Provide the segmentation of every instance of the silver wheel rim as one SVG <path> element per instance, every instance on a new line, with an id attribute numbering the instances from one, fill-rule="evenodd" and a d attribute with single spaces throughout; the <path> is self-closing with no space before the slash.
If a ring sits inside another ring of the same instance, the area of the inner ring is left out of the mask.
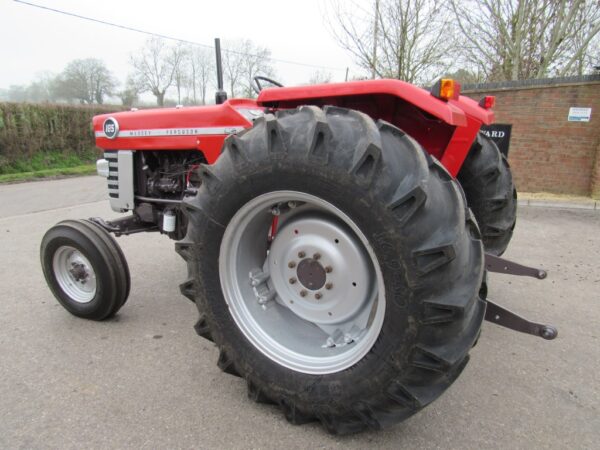
<path id="1" fill-rule="evenodd" d="M 70 246 L 61 246 L 55 252 L 53 258 L 53 269 L 55 277 L 60 287 L 66 295 L 70 297 L 75 302 L 83 304 L 88 303 L 95 297 L 96 291 L 96 276 L 93 267 L 87 258 L 78 250 Z"/>
<path id="2" fill-rule="evenodd" d="M 280 365 L 303 373 L 324 374 L 339 372 L 359 362 L 369 351 L 376 341 L 382 328 L 385 312 L 385 294 L 382 274 L 374 252 L 367 239 L 355 223 L 343 212 L 328 202 L 315 196 L 295 191 L 275 191 L 256 197 L 237 211 L 226 228 L 220 248 L 219 271 L 222 290 L 232 316 L 245 337 L 263 354 Z M 274 215 L 278 216 L 277 232 L 269 248 L 267 236 Z"/>

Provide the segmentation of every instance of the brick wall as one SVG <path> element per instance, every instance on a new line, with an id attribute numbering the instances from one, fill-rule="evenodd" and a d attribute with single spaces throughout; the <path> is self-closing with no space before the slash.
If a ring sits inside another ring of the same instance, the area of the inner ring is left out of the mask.
<path id="1" fill-rule="evenodd" d="M 600 79 L 596 77 L 588 77 L 589 81 L 572 83 L 567 80 L 538 80 L 534 86 L 514 86 L 504 87 L 479 85 L 476 89 L 463 89 L 464 94 L 476 99 L 486 95 L 496 95 L 496 122 L 513 124 L 509 158 L 518 190 L 524 192 L 547 192 L 580 195 L 593 195 L 600 196 Z M 567 117 L 570 106 L 579 107 L 592 107 L 591 122 L 568 122 Z M 539 83 L 546 81 L 546 85 Z"/>

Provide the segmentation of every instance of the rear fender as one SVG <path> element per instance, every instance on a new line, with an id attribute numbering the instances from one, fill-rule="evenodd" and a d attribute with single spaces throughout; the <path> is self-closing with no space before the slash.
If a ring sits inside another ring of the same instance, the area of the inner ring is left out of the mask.
<path id="1" fill-rule="evenodd" d="M 482 125 L 488 125 L 494 122 L 494 115 L 493 111 L 483 108 L 474 100 L 465 96 L 459 96 L 458 100 L 450 100 L 449 104 L 461 109 L 465 114 L 467 119 L 467 123 L 465 127 L 457 127 L 449 143 L 442 156 L 441 161 L 451 174 L 456 177 Z"/>
<path id="2" fill-rule="evenodd" d="M 319 106 L 333 105 L 357 110 L 366 113 L 375 120 L 382 119 L 397 126 L 414 138 L 431 154 L 442 160 L 447 150 L 462 155 L 455 158 L 446 158 L 452 164 L 449 170 L 456 176 L 456 161 L 462 163 L 470 145 L 466 140 L 471 133 L 464 136 L 462 129 L 469 126 L 469 120 L 461 102 L 447 102 L 432 96 L 429 91 L 399 80 L 383 79 L 385 80 L 370 80 L 305 86 L 263 89 L 257 99 L 259 105 L 275 109 L 288 109 L 307 104 Z"/>
<path id="3" fill-rule="evenodd" d="M 447 102 L 432 96 L 429 91 L 399 80 L 384 79 L 281 88 L 270 88 L 262 91 L 256 101 L 260 105 L 275 109 L 287 109 L 306 104 L 319 106 L 332 105 L 358 110 L 367 114 L 375 120 L 383 119 L 397 126 L 414 138 L 431 154 L 437 157 L 453 176 L 457 175 L 481 126 L 491 124 L 495 118 L 493 112 L 480 107 L 476 101 L 464 96 Z"/>

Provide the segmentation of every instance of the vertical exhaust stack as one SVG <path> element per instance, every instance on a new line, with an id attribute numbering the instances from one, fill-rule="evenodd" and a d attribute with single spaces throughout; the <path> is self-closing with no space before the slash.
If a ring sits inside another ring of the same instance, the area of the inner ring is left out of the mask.
<path id="1" fill-rule="evenodd" d="M 220 38 L 215 38 L 216 63 L 217 75 L 217 91 L 215 95 L 215 103 L 220 104 L 224 103 L 227 99 L 227 94 L 223 88 L 223 74 L 220 43 Z"/>

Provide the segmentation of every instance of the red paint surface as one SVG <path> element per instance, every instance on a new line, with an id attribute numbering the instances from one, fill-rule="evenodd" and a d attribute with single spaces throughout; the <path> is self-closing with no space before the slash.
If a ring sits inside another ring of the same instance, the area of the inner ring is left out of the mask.
<path id="1" fill-rule="evenodd" d="M 223 104 L 197 107 L 169 108 L 129 111 L 95 116 L 93 120 L 94 131 L 101 131 L 104 120 L 109 117 L 114 117 L 119 123 L 120 133 L 127 130 L 163 129 L 170 128 L 242 127 L 248 128 L 252 126 L 251 122 L 238 112 L 236 108 L 247 109 L 259 108 L 253 100 L 236 99 L 227 101 Z M 202 151 L 208 163 L 213 163 L 219 157 L 225 138 L 229 135 L 225 133 L 220 135 L 205 135 L 197 136 L 193 135 L 148 137 L 119 137 L 112 139 L 100 137 L 96 139 L 96 145 L 103 149 L 114 150 L 118 149 L 141 150 L 197 150 Z"/>
<path id="2" fill-rule="evenodd" d="M 433 97 L 429 91 L 398 80 L 367 80 L 342 83 L 264 89 L 256 101 L 245 99 L 232 99 L 223 104 L 199 107 L 171 108 L 124 112 L 96 116 L 93 121 L 94 131 L 102 131 L 102 124 L 107 117 L 114 117 L 119 123 L 120 131 L 131 130 L 177 128 L 234 127 L 252 127 L 251 122 L 239 113 L 237 109 L 289 109 L 304 105 L 315 105 L 320 107 L 331 105 L 353 109 L 363 112 L 376 120 L 382 119 L 399 127 L 417 141 L 431 154 L 438 158 L 453 176 L 457 174 L 481 125 L 493 122 L 494 113 L 481 107 L 475 101 L 463 96 L 447 102 Z M 104 149 L 167 150 L 201 150 L 209 164 L 215 162 L 222 149 L 223 143 L 228 133 L 218 135 L 142 137 L 118 137 L 112 140 L 100 137 L 96 139 L 97 145 Z"/>

